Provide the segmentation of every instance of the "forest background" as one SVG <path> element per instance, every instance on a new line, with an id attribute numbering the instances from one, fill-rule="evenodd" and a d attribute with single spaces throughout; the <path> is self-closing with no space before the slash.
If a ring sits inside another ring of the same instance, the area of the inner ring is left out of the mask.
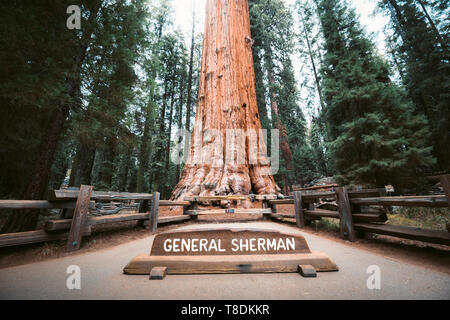
<path id="1" fill-rule="evenodd" d="M 1 3 L 0 54 L 0 199 L 46 199 L 47 190 L 68 186 L 93 185 L 96 190 L 138 192 L 160 191 L 163 198 L 169 198 L 183 168 L 169 160 L 177 142 L 171 140 L 177 128 L 192 130 L 197 97 L 201 56 L 203 27 L 194 14 L 202 8 L 183 13 L 192 18 L 189 32 L 177 27 L 179 0 L 143 0 L 37 1 L 15 0 Z M 346 186 L 383 187 L 390 183 L 399 192 L 428 192 L 426 175 L 450 172 L 450 137 L 449 0 L 368 0 L 375 6 L 374 14 L 387 23 L 376 25 L 385 40 L 380 51 L 379 38 L 369 32 L 357 12 L 358 1 L 334 0 L 250 0 L 251 31 L 259 113 L 264 129 L 280 129 L 288 147 L 280 149 L 281 167 L 274 179 L 286 194 L 295 185 L 306 186 L 324 178 Z M 68 5 L 81 7 L 81 29 L 69 30 L 66 25 Z M 32 219 L 15 230 L 32 229 L 37 220 Z"/>

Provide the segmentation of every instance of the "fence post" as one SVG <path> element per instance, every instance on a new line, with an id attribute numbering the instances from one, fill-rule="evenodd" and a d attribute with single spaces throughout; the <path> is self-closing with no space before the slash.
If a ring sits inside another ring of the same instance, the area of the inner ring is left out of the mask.
<path id="1" fill-rule="evenodd" d="M 440 181 L 446 195 L 448 204 L 450 208 L 450 175 L 443 175 L 442 177 L 441 175 Z"/>
<path id="2" fill-rule="evenodd" d="M 263 209 L 267 209 L 270 208 L 269 200 L 265 197 L 264 198 L 262 201 L 262 207 Z M 268 214 L 263 214 L 263 219 L 266 220 L 271 220 L 271 215 L 272 213 Z"/>
<path id="3" fill-rule="evenodd" d="M 194 210 L 194 211 L 198 210 L 198 201 L 197 197 L 194 197 L 193 201 L 191 201 L 191 204 L 189 208 L 190 210 Z M 198 215 L 196 214 L 194 215 L 190 215 L 191 220 L 196 221 L 198 220 Z"/>
<path id="4" fill-rule="evenodd" d="M 92 194 L 93 186 L 81 185 L 73 215 L 71 227 L 66 246 L 66 250 L 70 252 L 71 251 L 79 250 L 81 243 L 85 225 L 86 218 L 89 208 L 90 199 Z"/>
<path id="5" fill-rule="evenodd" d="M 353 225 L 353 220 L 347 189 L 343 187 L 338 187 L 340 188 L 336 188 L 336 193 L 337 203 L 339 208 L 340 224 L 340 232 L 342 237 L 351 241 L 355 241 L 355 233 Z"/>
<path id="6" fill-rule="evenodd" d="M 271 207 L 272 213 L 272 214 L 276 214 L 277 212 L 277 208 L 276 204 L 270 204 L 270 201 L 269 204 L 270 209 Z"/>
<path id="7" fill-rule="evenodd" d="M 151 208 L 151 209 L 149 213 L 149 228 L 151 232 L 156 232 L 158 223 L 159 202 L 160 198 L 160 193 L 158 192 L 154 192 L 152 197 Z"/>
<path id="8" fill-rule="evenodd" d="M 305 217 L 303 205 L 302 200 L 302 196 L 300 191 L 295 191 L 294 194 L 294 203 L 296 220 L 296 224 L 298 228 L 303 228 L 305 225 Z"/>

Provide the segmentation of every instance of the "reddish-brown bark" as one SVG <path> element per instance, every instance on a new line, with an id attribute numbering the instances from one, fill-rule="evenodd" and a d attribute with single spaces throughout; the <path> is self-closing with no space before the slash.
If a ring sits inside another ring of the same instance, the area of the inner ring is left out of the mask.
<path id="1" fill-rule="evenodd" d="M 196 119 L 191 140 L 191 148 L 180 181 L 173 191 L 172 199 L 178 199 L 186 196 L 199 195 L 203 196 L 212 195 L 247 194 L 253 192 L 257 194 L 278 194 L 280 190 L 276 184 L 271 173 L 270 164 L 266 156 L 266 147 L 263 139 L 252 139 L 244 137 L 245 133 L 253 132 L 261 138 L 261 127 L 257 104 L 252 49 L 252 40 L 250 36 L 250 21 L 247 0 L 207 0 L 206 19 L 203 46 L 201 74 Z M 227 130 L 237 130 L 232 134 L 227 142 Z M 236 161 L 240 158 L 245 161 Z"/>

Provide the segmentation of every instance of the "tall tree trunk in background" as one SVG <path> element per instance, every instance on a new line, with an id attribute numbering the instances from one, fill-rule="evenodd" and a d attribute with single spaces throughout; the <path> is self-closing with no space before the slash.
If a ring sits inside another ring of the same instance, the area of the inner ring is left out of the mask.
<path id="1" fill-rule="evenodd" d="M 69 182 L 69 186 L 74 187 L 80 187 L 82 183 L 89 185 L 91 182 L 91 174 L 94 162 L 95 154 L 95 147 L 91 147 L 86 144 L 80 142 L 78 145 L 76 155 L 72 164 L 71 181 Z"/>
<path id="2" fill-rule="evenodd" d="M 195 44 L 195 10 L 193 10 L 193 15 L 192 36 L 191 41 L 190 58 L 189 67 L 188 80 L 187 89 L 188 91 L 187 96 L 186 117 L 186 123 L 185 127 L 186 131 L 190 131 L 191 106 L 192 96 L 192 90 L 193 68 L 193 63 Z"/>
<path id="3" fill-rule="evenodd" d="M 402 67 L 396 55 L 396 51 L 395 50 L 389 42 L 386 43 L 386 44 L 388 51 L 390 54 L 393 60 L 395 66 L 399 73 L 401 79 L 404 84 L 405 82 L 405 75 Z"/>
<path id="4" fill-rule="evenodd" d="M 173 115 L 175 99 L 175 79 L 172 79 L 172 86 L 171 99 L 169 115 L 169 126 L 167 134 L 167 141 L 165 149 L 166 149 L 165 160 L 165 171 L 167 179 L 168 181 L 169 179 L 169 175 L 170 153 L 170 149 L 171 139 L 172 129 Z M 169 194 L 170 183 L 167 181 L 163 189 L 163 199 L 165 199 Z"/>
<path id="5" fill-rule="evenodd" d="M 274 128 L 278 129 L 280 133 L 280 146 L 287 170 L 291 170 L 292 153 L 288 141 L 287 130 L 282 121 L 279 112 L 278 108 L 277 95 L 274 86 L 275 86 L 275 82 L 273 64 L 272 55 L 272 51 L 268 48 L 265 56 L 267 67 L 269 86 L 270 106 L 271 104 L 272 119 L 274 122 Z"/>
<path id="6" fill-rule="evenodd" d="M 254 67 L 252 53 L 252 41 L 250 37 L 250 24 L 248 0 L 207 0 L 202 63 L 200 79 L 199 96 L 196 117 L 189 156 L 180 180 L 173 192 L 171 199 L 180 199 L 190 195 L 211 195 L 248 194 L 252 192 L 259 194 L 278 194 L 279 188 L 274 181 L 266 154 L 266 147 L 261 135 L 261 125 L 256 96 Z M 243 135 L 252 132 L 260 139 L 250 139 Z M 226 130 L 238 130 L 231 134 L 227 134 Z"/>
<path id="7" fill-rule="evenodd" d="M 422 0 L 418 0 L 419 4 L 420 4 L 429 23 L 440 43 L 444 51 L 446 50 L 447 46 L 446 42 L 445 41 L 441 35 L 435 24 L 433 20 L 429 14 L 423 1 Z"/>
<path id="8" fill-rule="evenodd" d="M 186 104 L 186 110 L 185 131 L 190 133 L 191 127 L 191 117 L 192 97 L 193 75 L 193 71 L 195 44 L 195 7 L 192 14 L 192 26 L 191 43 L 189 64 L 188 71 L 187 95 Z M 184 154 L 188 148 L 189 144 L 188 137 L 184 137 L 183 159 L 187 156 Z M 181 172 L 181 166 L 177 164 L 177 170 L 176 181 L 179 181 Z"/>
<path id="9" fill-rule="evenodd" d="M 125 157 L 124 164 L 120 169 L 120 177 L 118 189 L 119 192 L 127 192 L 127 187 L 128 177 L 130 169 L 131 163 L 131 159 L 133 151 L 133 146 L 129 146 L 126 152 Z"/>
<path id="10" fill-rule="evenodd" d="M 445 99 L 444 88 L 438 93 L 431 94 L 429 91 L 439 87 L 437 82 L 434 86 L 427 86 L 426 83 L 431 80 L 418 77 L 406 84 L 410 93 L 410 95 L 418 110 L 423 113 L 428 120 L 431 129 L 433 149 L 433 153 L 436 158 L 441 170 L 445 170 L 449 166 L 445 151 L 448 150 L 447 145 L 441 143 L 446 140 L 442 133 L 449 131 L 440 129 L 440 120 L 441 112 L 435 110 L 441 99 Z M 434 69 L 436 74 L 443 72 L 440 68 L 446 64 L 441 64 L 439 69 L 435 63 L 430 63 L 427 56 L 431 52 L 424 52 L 422 46 L 421 42 L 414 38 L 411 31 L 415 26 L 407 18 L 404 14 L 405 7 L 400 6 L 396 0 L 387 0 L 390 5 L 389 8 L 391 16 L 396 25 L 405 46 L 405 50 L 409 56 L 408 64 L 412 64 L 416 69 L 413 74 L 417 74 L 417 69 L 426 72 Z M 418 68 L 419 64 L 418 61 L 423 65 Z M 404 6 L 408 6 L 407 2 Z M 443 44 L 445 49 L 445 41 Z M 411 78 L 411 73 L 408 77 Z"/>
<path id="11" fill-rule="evenodd" d="M 169 82 L 167 78 L 164 79 L 165 84 L 164 88 L 163 101 L 159 124 L 159 133 L 160 141 L 156 143 L 160 144 L 159 145 L 156 155 L 156 160 L 158 163 L 158 165 L 162 163 L 163 157 L 163 150 L 164 146 L 161 141 L 166 135 L 165 132 L 165 117 L 167 104 L 168 86 L 168 82 Z M 154 172 L 154 177 L 153 182 L 155 186 L 155 190 L 158 192 L 161 192 L 160 187 L 160 180 L 161 174 L 160 169 L 157 169 L 155 173 Z"/>
<path id="12" fill-rule="evenodd" d="M 148 168 L 148 164 L 150 155 L 150 149 L 152 137 L 150 134 L 151 118 L 152 109 L 149 101 L 149 103 L 144 110 L 145 119 L 142 139 L 141 142 L 139 154 L 139 165 L 137 175 L 136 192 L 140 193 L 144 192 L 144 178 Z M 151 185 L 149 187 L 151 190 Z"/>
<path id="13" fill-rule="evenodd" d="M 114 137 L 108 137 L 106 145 L 104 151 L 103 149 L 104 157 L 103 162 L 100 168 L 99 174 L 98 183 L 109 190 L 111 189 L 112 185 L 112 180 L 114 172 L 114 162 L 116 154 L 117 148 L 117 139 Z"/>
<path id="14" fill-rule="evenodd" d="M 411 40 L 407 35 L 405 31 L 405 26 L 407 23 L 404 18 L 401 10 L 396 0 L 388 0 L 389 4 L 390 2 L 390 8 L 389 6 L 391 16 L 393 20 L 394 20 L 398 27 L 398 30 L 403 41 L 406 45 L 408 49 L 409 50 L 413 50 L 412 47 Z"/>
<path id="15" fill-rule="evenodd" d="M 184 100 L 184 88 L 183 90 L 184 84 L 184 77 L 182 76 L 179 84 L 180 96 L 177 114 L 177 124 L 178 128 L 176 129 L 181 130 L 182 128 L 182 112 Z M 175 181 L 179 181 L 181 168 L 180 164 L 177 164 L 176 166 Z M 177 143 L 181 143 L 180 139 Z"/>
<path id="16" fill-rule="evenodd" d="M 284 160 L 286 169 L 291 172 L 292 168 L 292 161 L 293 155 L 288 140 L 287 129 L 281 120 L 278 107 L 277 96 L 274 86 L 275 86 L 274 70 L 273 67 L 272 52 L 270 48 L 266 48 L 266 53 L 265 58 L 267 67 L 269 86 L 270 105 L 271 107 L 272 120 L 274 124 L 274 128 L 279 130 L 280 140 L 280 148 L 282 152 L 282 156 Z M 284 175 L 284 194 L 288 193 L 287 187 L 292 184 L 291 183 L 287 172 Z"/>
<path id="17" fill-rule="evenodd" d="M 67 115 L 69 111 L 69 105 L 64 105 L 54 111 L 50 119 L 46 134 L 41 145 L 41 152 L 36 160 L 33 173 L 30 177 L 28 185 L 20 198 L 28 200 L 37 200 L 44 199 L 47 189 L 47 185 L 52 162 L 59 138 L 63 131 Z M 6 233 L 28 231 L 33 230 L 36 228 L 40 211 L 37 209 L 23 209 L 14 212 L 8 219 L 4 225 L 0 233 Z"/>
<path id="18" fill-rule="evenodd" d="M 150 134 L 151 129 L 152 113 L 153 109 L 152 104 L 153 100 L 150 100 L 143 113 L 144 113 L 145 119 L 143 133 L 139 154 L 139 165 L 137 174 L 136 187 L 136 192 L 140 193 L 146 191 L 144 181 L 146 171 L 147 173 L 149 161 L 151 154 L 152 139 L 153 135 Z M 162 35 L 162 31 L 165 23 L 165 19 L 161 19 L 159 24 L 157 28 L 158 39 L 158 43 L 160 42 Z M 148 189 L 151 193 L 152 189 L 152 174 L 150 174 Z M 155 70 L 152 70 L 151 75 L 151 79 L 155 81 L 157 74 Z M 154 89 L 152 85 L 151 90 L 150 99 L 154 99 Z M 152 52 L 152 55 L 156 56 L 160 53 L 157 45 L 156 48 L 156 52 Z"/>
<path id="19" fill-rule="evenodd" d="M 308 52 L 313 70 L 316 84 L 316 88 L 318 93 L 321 109 L 322 110 L 324 110 L 324 105 L 321 86 L 314 57 L 309 37 L 303 15 L 299 9 L 299 11 L 300 16 L 302 23 L 304 32 L 307 45 L 308 49 Z"/>

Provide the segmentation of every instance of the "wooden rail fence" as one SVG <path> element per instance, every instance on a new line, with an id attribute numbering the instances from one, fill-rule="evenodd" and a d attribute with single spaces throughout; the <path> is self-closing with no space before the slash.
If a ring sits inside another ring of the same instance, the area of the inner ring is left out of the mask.
<path id="1" fill-rule="evenodd" d="M 190 220 L 190 217 L 186 215 L 169 217 L 158 217 L 158 210 L 160 206 L 179 206 L 188 207 L 192 204 L 187 201 L 168 201 L 159 199 L 159 193 L 147 194 L 120 193 L 114 192 L 101 192 L 93 191 L 91 186 L 82 185 L 79 190 L 56 190 L 52 191 L 47 200 L 38 201 L 32 200 L 0 200 L 0 209 L 18 209 L 22 208 L 33 209 L 74 209 L 72 218 L 68 219 L 48 220 L 42 230 L 4 234 L 0 234 L 0 247 L 4 247 L 27 244 L 58 240 L 67 240 L 67 251 L 79 250 L 82 241 L 82 237 L 91 235 L 91 226 L 128 221 L 138 221 L 141 226 L 149 226 L 150 232 L 155 232 L 157 228 L 158 224 L 165 224 L 175 222 L 180 222 Z M 139 212 L 126 214 L 117 214 L 105 216 L 87 216 L 88 210 L 94 208 L 94 202 L 91 200 L 101 200 L 105 201 L 120 200 L 140 200 Z"/>
<path id="2" fill-rule="evenodd" d="M 47 221 L 43 230 L 5 234 L 0 234 L 0 247 L 12 246 L 56 240 L 67 240 L 67 252 L 80 249 L 83 237 L 90 235 L 92 226 L 127 221 L 137 221 L 143 227 L 148 226 L 151 233 L 156 232 L 158 225 L 169 223 L 196 220 L 198 216 L 205 215 L 232 214 L 250 214 L 261 215 L 266 219 L 282 221 L 286 218 L 295 218 L 296 227 L 302 228 L 311 222 L 325 217 L 339 219 L 341 237 L 353 241 L 366 233 L 381 234 L 439 244 L 450 245 L 450 232 L 440 231 L 384 224 L 388 219 L 384 207 L 393 206 L 432 207 L 441 208 L 450 207 L 450 175 L 440 177 L 445 194 L 429 196 L 388 197 L 380 196 L 379 189 L 361 190 L 348 190 L 340 186 L 333 191 L 295 191 L 292 198 L 279 199 L 272 195 L 250 195 L 238 196 L 188 197 L 182 201 L 160 200 L 160 194 L 107 192 L 93 191 L 91 186 L 82 185 L 79 190 L 53 190 L 47 200 L 0 200 L 0 209 L 73 209 L 72 217 Z M 123 201 L 126 200 L 140 201 L 139 212 L 102 216 L 88 216 L 88 210 L 95 207 L 95 201 Z M 241 200 L 262 201 L 262 208 L 244 209 L 200 209 L 199 204 L 205 201 L 220 201 L 222 200 L 236 201 Z M 183 215 L 167 217 L 159 217 L 159 206 L 183 206 Z M 319 201 L 336 201 L 338 210 L 329 210 L 318 208 L 313 204 Z M 290 204 L 294 205 L 295 216 L 277 213 L 277 205 Z"/>
<path id="3" fill-rule="evenodd" d="M 361 210 L 365 206 L 376 206 L 383 207 L 392 206 L 425 207 L 443 208 L 450 207 L 450 175 L 441 176 L 441 184 L 446 194 L 441 195 L 421 196 L 404 196 L 378 197 L 379 189 L 355 191 L 349 191 L 345 188 L 337 188 L 333 191 L 307 193 L 295 190 L 293 199 L 271 200 L 270 204 L 274 209 L 271 218 L 282 221 L 285 217 L 293 218 L 292 215 L 276 214 L 276 205 L 291 204 L 295 205 L 295 217 L 297 227 L 301 228 L 310 221 L 319 220 L 323 217 L 335 218 L 340 220 L 340 231 L 343 238 L 354 241 L 358 231 L 361 236 L 367 233 L 381 234 L 439 244 L 450 245 L 450 232 L 423 229 L 419 228 L 384 224 L 388 220 L 385 209 L 379 209 Z M 315 209 L 313 203 L 319 199 L 334 200 L 338 203 L 338 211 Z"/>

